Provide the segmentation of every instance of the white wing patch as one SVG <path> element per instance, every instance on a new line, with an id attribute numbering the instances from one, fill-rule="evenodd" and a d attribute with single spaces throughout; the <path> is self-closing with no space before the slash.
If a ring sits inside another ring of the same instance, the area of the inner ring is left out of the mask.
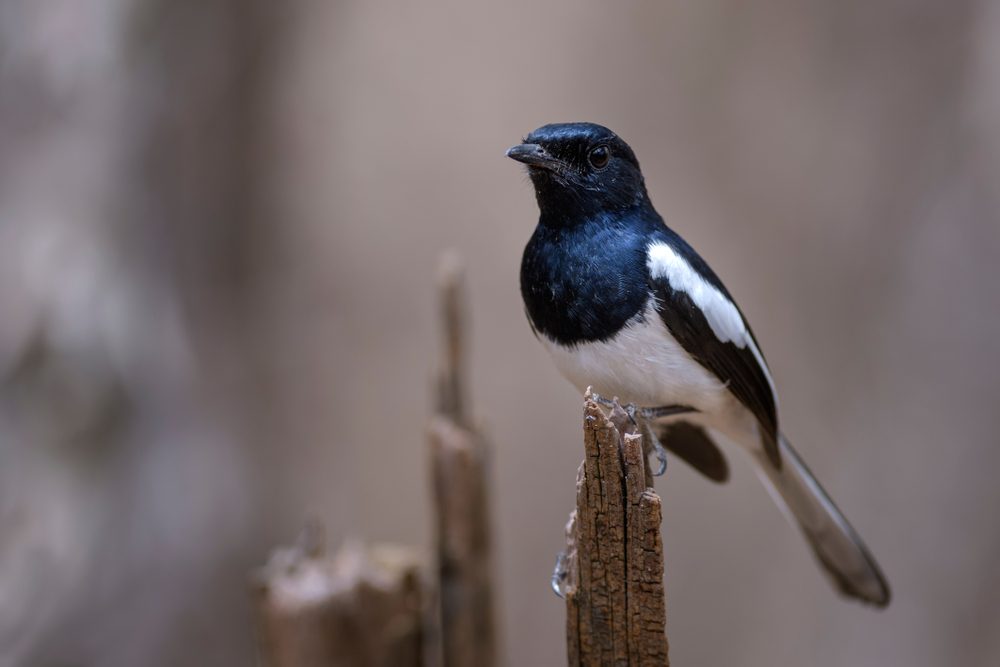
<path id="1" fill-rule="evenodd" d="M 774 386 L 768 367 L 745 325 L 742 317 L 735 305 L 720 291 L 701 276 L 684 258 L 677 254 L 671 246 L 662 242 L 654 242 L 648 246 L 647 265 L 653 278 L 666 280 L 674 290 L 685 292 L 703 313 L 714 335 L 722 342 L 731 342 L 741 349 L 749 346 L 757 362 L 763 370 L 774 395 Z"/>

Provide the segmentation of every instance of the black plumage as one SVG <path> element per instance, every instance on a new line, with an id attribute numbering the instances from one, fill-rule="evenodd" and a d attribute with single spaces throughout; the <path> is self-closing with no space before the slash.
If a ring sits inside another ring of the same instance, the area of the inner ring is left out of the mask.
<path id="1" fill-rule="evenodd" d="M 557 160 L 558 168 L 531 169 L 541 213 L 539 222 L 523 254 L 521 269 L 521 290 L 532 329 L 564 345 L 609 340 L 632 318 L 640 317 L 651 295 L 656 299 L 657 312 L 676 339 L 692 357 L 716 375 L 757 418 L 762 426 L 764 448 L 774 464 L 781 466 L 777 445 L 778 426 L 775 400 L 765 373 L 749 348 L 717 340 L 706 318 L 685 293 L 672 289 L 667 281 L 652 277 L 646 259 L 648 244 L 659 241 L 668 244 L 706 280 L 731 299 L 725 286 L 694 250 L 665 224 L 650 202 L 636 157 L 627 144 L 605 128 L 591 124 L 546 125 L 525 138 L 525 144 L 545 146 L 545 154 L 530 152 L 521 158 Z M 598 171 L 586 168 L 587 149 L 596 145 L 607 145 L 612 155 L 621 156 L 621 163 Z M 564 187 L 574 180 L 580 188 Z"/>

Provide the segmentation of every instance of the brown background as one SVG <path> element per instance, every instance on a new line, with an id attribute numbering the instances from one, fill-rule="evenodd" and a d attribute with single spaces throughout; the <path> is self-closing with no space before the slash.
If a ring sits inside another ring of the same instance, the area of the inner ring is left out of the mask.
<path id="1" fill-rule="evenodd" d="M 334 543 L 349 535 L 429 546 L 429 487 L 423 434 L 437 349 L 433 273 L 441 249 L 457 248 L 467 260 L 473 324 L 472 395 L 496 445 L 493 474 L 502 628 L 508 665 L 549 665 L 563 662 L 563 607 L 547 588 L 581 457 L 579 396 L 557 375 L 525 324 L 517 286 L 518 259 L 537 216 L 530 184 L 503 151 L 546 121 L 591 120 L 611 126 L 636 149 L 658 210 L 716 267 L 754 325 L 779 386 L 784 429 L 871 545 L 894 585 L 894 605 L 880 613 L 838 600 L 746 466 L 737 460 L 731 484 L 717 488 L 677 461 L 657 486 L 664 498 L 669 633 L 674 661 L 682 665 L 985 665 L 1000 662 L 998 339 L 1000 335 L 1000 5 L 988 2 L 868 2 L 448 3 L 107 0 L 5 0 L 0 12 L 0 663 L 19 665 L 246 665 L 254 660 L 246 576 L 274 544 L 291 540 L 307 515 L 321 517 Z"/>

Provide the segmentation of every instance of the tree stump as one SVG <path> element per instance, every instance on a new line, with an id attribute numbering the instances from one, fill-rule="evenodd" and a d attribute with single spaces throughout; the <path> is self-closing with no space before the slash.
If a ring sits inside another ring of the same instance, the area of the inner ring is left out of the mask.
<path id="1" fill-rule="evenodd" d="M 564 593 L 567 607 L 567 648 L 569 665 L 668 665 L 668 643 L 665 630 L 665 609 L 663 555 L 661 535 L 661 500 L 651 487 L 642 440 L 617 402 L 609 418 L 587 392 L 584 409 L 584 439 L 586 456 L 577 473 L 577 506 L 567 526 Z"/>
<path id="2" fill-rule="evenodd" d="M 417 667 L 424 664 L 424 599 L 419 560 L 411 549 L 391 546 L 364 547 L 359 543 L 347 543 L 334 558 L 327 557 L 315 546 L 301 546 L 277 550 L 257 577 L 258 588 L 257 603 L 261 664 L 267 667 Z"/>

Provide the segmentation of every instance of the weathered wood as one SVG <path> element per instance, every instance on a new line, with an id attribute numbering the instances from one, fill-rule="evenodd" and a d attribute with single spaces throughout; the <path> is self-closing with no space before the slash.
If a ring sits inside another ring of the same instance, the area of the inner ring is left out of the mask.
<path id="1" fill-rule="evenodd" d="M 432 419 L 429 429 L 435 511 L 439 581 L 441 656 L 444 667 L 490 667 L 495 664 L 497 639 L 493 601 L 490 511 L 488 499 L 490 449 L 487 441 L 470 423 L 464 391 L 464 311 L 462 273 L 458 260 L 451 256 L 443 264 L 440 284 L 444 340 L 444 366 L 438 378 L 438 414 Z"/>
<path id="2" fill-rule="evenodd" d="M 585 457 L 577 476 L 577 506 L 567 526 L 566 579 L 564 590 L 567 608 L 567 652 L 569 665 L 668 665 L 668 646 L 666 634 L 660 499 L 652 488 L 641 436 L 637 435 L 624 412 L 616 405 L 609 417 L 588 394 L 584 408 L 584 431 Z"/>
<path id="3" fill-rule="evenodd" d="M 357 543 L 347 543 L 334 558 L 325 557 L 315 544 L 277 550 L 257 577 L 257 607 L 261 664 L 267 667 L 418 667 L 423 664 L 424 638 L 424 595 L 419 560 L 411 549 L 401 547 L 381 546 L 366 548 Z"/>
<path id="4" fill-rule="evenodd" d="M 459 427 L 446 418 L 438 417 L 432 421 L 429 432 L 432 453 L 436 516 L 440 607 L 443 664 L 447 667 L 489 666 L 495 663 L 495 631 L 493 610 L 491 540 L 487 493 L 487 445 L 477 434 Z"/>

